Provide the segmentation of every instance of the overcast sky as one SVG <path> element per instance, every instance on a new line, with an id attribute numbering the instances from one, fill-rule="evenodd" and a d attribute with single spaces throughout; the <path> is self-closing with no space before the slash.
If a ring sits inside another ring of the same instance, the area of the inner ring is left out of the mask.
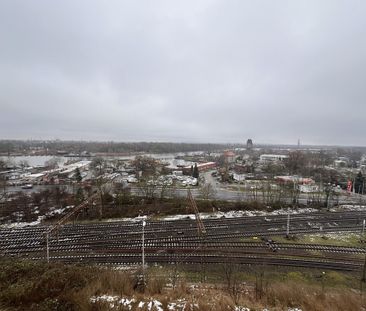
<path id="1" fill-rule="evenodd" d="M 242 0 L 202 1 L 160 1 L 116 0 L 100 1 L 0 0 L 0 139 L 55 139 L 137 141 L 218 142 L 244 142 L 249 138 L 262 143 L 296 143 L 299 138 L 303 144 L 325 144 L 366 145 L 366 1 L 360 0 L 246 1 Z"/>

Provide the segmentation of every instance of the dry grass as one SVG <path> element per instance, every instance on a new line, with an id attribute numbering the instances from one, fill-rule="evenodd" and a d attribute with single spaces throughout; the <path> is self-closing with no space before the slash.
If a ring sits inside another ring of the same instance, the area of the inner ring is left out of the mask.
<path id="1" fill-rule="evenodd" d="M 321 311 L 325 310 L 342 311 L 349 311 L 362 310 L 362 307 L 365 307 L 365 302 L 363 302 L 359 293 L 353 290 L 347 289 L 336 289 L 338 288 L 327 289 L 314 285 L 307 285 L 296 282 L 289 282 L 287 283 L 276 283 L 271 285 L 263 300 L 265 304 L 274 307 L 282 308 L 287 307 L 299 307 L 304 310 L 311 311 Z"/>
<path id="2" fill-rule="evenodd" d="M 122 306 L 112 308 L 110 303 L 103 301 L 92 303 L 89 298 L 105 294 L 122 298 L 134 298 L 133 311 L 140 301 L 146 302 L 144 308 L 137 310 L 145 310 L 148 302 L 157 299 L 166 311 L 169 303 L 178 301 L 182 299 L 189 305 L 196 306 L 193 310 L 214 311 L 233 310 L 235 305 L 231 294 L 224 284 L 208 284 L 202 285 L 188 284 L 185 278 L 180 278 L 174 289 L 166 287 L 169 273 L 163 269 L 150 269 L 146 277 L 147 283 L 144 293 L 139 290 L 139 280 L 136 273 L 80 266 L 38 263 L 26 261 L 0 261 L 0 310 L 8 311 L 17 310 L 31 310 L 44 311 L 48 310 L 69 311 L 75 310 L 88 311 L 123 310 L 127 308 Z M 359 292 L 350 288 L 323 288 L 319 285 L 310 284 L 300 279 L 271 282 L 263 291 L 260 298 L 255 295 L 253 284 L 240 286 L 237 298 L 237 305 L 248 307 L 252 310 L 262 310 L 267 307 L 270 311 L 285 310 L 289 307 L 297 307 L 307 311 L 316 311 L 325 310 L 340 311 L 363 310 L 366 301 L 361 299 Z"/>

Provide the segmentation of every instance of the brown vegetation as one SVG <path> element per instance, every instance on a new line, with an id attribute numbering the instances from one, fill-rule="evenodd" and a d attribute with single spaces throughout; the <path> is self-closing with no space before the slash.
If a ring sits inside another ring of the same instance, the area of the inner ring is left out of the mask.
<path id="1" fill-rule="evenodd" d="M 50 264 L 28 261 L 1 260 L 0 265 L 0 309 L 9 310 L 94 310 L 102 311 L 107 310 L 124 310 L 125 306 L 116 304 L 114 308 L 105 300 L 92 301 L 91 298 L 106 295 L 122 298 L 133 299 L 132 310 L 145 310 L 147 303 L 156 300 L 160 302 L 165 311 L 169 303 L 180 301 L 185 301 L 187 306 L 196 305 L 192 310 L 234 310 L 235 305 L 251 308 L 251 310 L 284 310 L 291 307 L 309 311 L 327 310 L 342 311 L 360 310 L 366 306 L 364 300 L 358 291 L 347 287 L 331 286 L 332 281 L 325 286 L 316 282 L 310 283 L 304 279 L 302 274 L 298 272 L 289 272 L 283 280 L 256 280 L 255 284 L 251 280 L 252 276 L 239 275 L 241 269 L 237 267 L 229 267 L 215 270 L 220 274 L 221 282 L 202 284 L 196 284 L 188 283 L 189 277 L 182 272 L 179 276 L 179 280 L 174 286 L 166 284 L 172 283 L 171 275 L 169 268 L 149 269 L 146 278 L 146 286 L 144 291 L 138 286 L 141 279 L 138 272 L 113 270 L 108 268 L 101 268 L 54 263 Z M 341 284 L 344 277 L 340 274 L 334 272 L 331 277 L 337 283 Z M 145 309 L 136 308 L 140 302 L 145 302 Z"/>
<path id="2" fill-rule="evenodd" d="M 132 196 L 127 190 L 123 189 L 118 191 L 114 196 L 106 192 L 102 194 L 102 199 L 95 205 L 91 205 L 77 216 L 79 220 L 86 220 L 104 218 L 135 217 L 139 215 L 161 216 L 191 213 L 187 208 L 187 200 L 183 197 L 177 197 L 169 198 L 160 196 L 149 198 Z M 61 214 L 51 212 L 55 209 L 65 209 L 63 213 L 69 212 L 65 207 L 78 205 L 83 199 L 84 195 L 78 191 L 74 194 L 68 194 L 63 187 L 56 187 L 49 190 L 32 193 L 28 195 L 21 192 L 12 195 L 8 201 L 0 203 L 0 216 L 3 222 L 35 221 L 39 216 L 46 215 L 46 220 L 60 219 Z M 200 212 L 243 210 L 268 210 L 268 204 L 274 210 L 285 206 L 285 204 L 280 202 L 262 203 L 254 200 L 248 202 L 240 200 L 235 202 L 231 202 L 216 200 L 209 200 L 210 193 L 204 193 L 205 200 L 197 200 L 197 204 Z M 103 202 L 102 209 L 99 202 Z M 170 189 L 163 189 L 167 192 Z"/>
<path id="3" fill-rule="evenodd" d="M 105 205 L 103 212 L 103 218 L 107 219 L 111 218 L 128 217 L 136 217 L 140 215 L 157 216 L 163 216 L 180 214 L 185 215 L 193 212 L 187 208 L 187 200 L 184 198 L 169 199 L 165 198 L 164 200 L 155 199 L 151 201 L 143 200 L 137 197 L 123 196 L 117 196 L 115 201 Z M 213 200 L 196 200 L 199 211 L 203 213 L 208 212 L 219 211 L 223 212 L 245 210 L 257 210 L 270 211 L 286 207 L 284 204 L 273 204 L 269 207 L 267 205 L 257 201 L 247 202 L 240 201 L 232 202 Z M 78 217 L 79 220 L 86 220 L 97 219 L 99 216 L 97 207 L 93 209 L 89 209 L 87 213 L 80 214 Z"/>

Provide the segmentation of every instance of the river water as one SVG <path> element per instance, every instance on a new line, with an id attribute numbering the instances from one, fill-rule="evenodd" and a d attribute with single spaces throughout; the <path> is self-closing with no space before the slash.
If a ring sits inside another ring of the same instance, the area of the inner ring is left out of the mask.
<path id="1" fill-rule="evenodd" d="M 11 164 L 18 165 L 22 162 L 24 162 L 33 167 L 39 166 L 43 166 L 47 161 L 57 158 L 59 160 L 59 164 L 63 164 L 70 158 L 64 157 L 44 156 L 11 156 L 9 157 L 0 157 L 0 159 L 1 159 Z"/>
<path id="2" fill-rule="evenodd" d="M 27 163 L 30 166 L 34 167 L 38 166 L 42 166 L 48 161 L 53 159 L 57 159 L 59 161 L 59 165 L 63 165 L 70 160 L 81 160 L 85 158 L 79 157 L 75 157 L 53 156 L 11 156 L 9 157 L 0 157 L 0 159 L 4 160 L 9 163 L 16 165 L 18 165 L 23 162 Z M 185 166 L 194 165 L 194 162 L 187 161 L 180 159 L 175 159 L 175 157 L 185 155 L 182 153 L 168 153 L 164 154 L 144 154 L 144 156 L 149 156 L 161 161 L 169 163 L 169 167 Z M 136 156 L 132 155 L 130 156 L 109 156 L 104 158 L 112 160 L 114 159 L 127 160 L 132 160 Z"/>

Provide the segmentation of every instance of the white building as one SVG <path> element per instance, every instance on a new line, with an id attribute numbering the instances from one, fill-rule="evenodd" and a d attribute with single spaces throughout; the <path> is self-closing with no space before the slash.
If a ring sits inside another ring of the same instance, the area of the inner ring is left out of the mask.
<path id="1" fill-rule="evenodd" d="M 300 192 L 305 193 L 314 193 L 319 191 L 319 187 L 318 185 L 310 184 L 301 184 L 303 185 L 299 185 L 299 188 Z"/>
<path id="2" fill-rule="evenodd" d="M 260 154 L 260 162 L 264 163 L 273 162 L 281 162 L 288 158 L 288 156 L 286 155 L 267 154 L 266 154 L 262 154 L 261 156 Z"/>
<path id="3" fill-rule="evenodd" d="M 233 179 L 236 181 L 240 182 L 245 181 L 245 174 L 240 174 L 234 173 L 233 175 Z"/>

